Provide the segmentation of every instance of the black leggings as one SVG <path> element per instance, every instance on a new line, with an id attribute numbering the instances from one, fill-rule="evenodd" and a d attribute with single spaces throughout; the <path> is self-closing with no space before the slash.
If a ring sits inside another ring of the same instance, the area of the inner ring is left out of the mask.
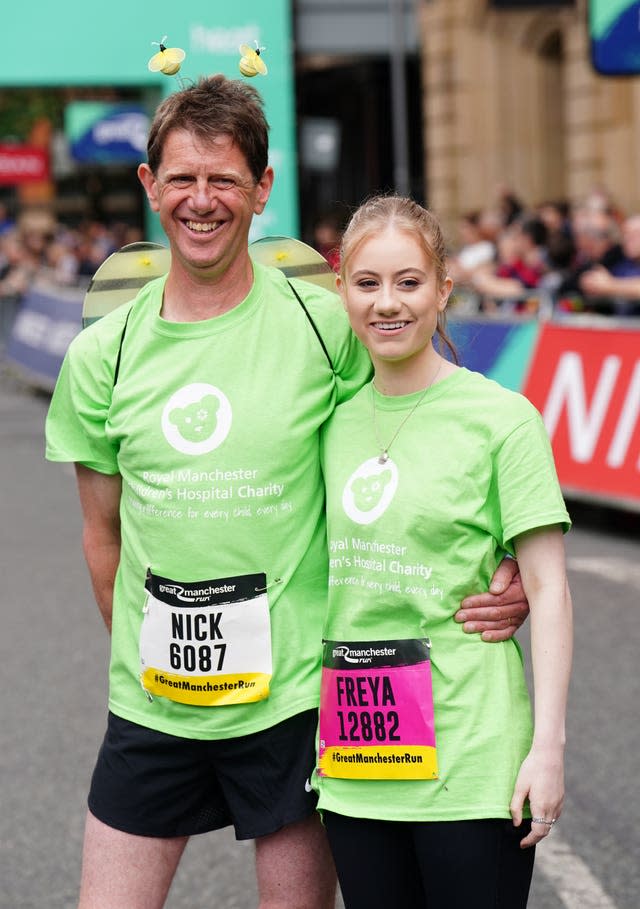
<path id="1" fill-rule="evenodd" d="M 522 909 L 526 908 L 534 861 L 535 848 L 520 849 L 519 842 L 530 830 L 530 821 L 525 821 L 516 829 L 510 820 L 495 819 L 443 822 L 393 822 L 343 816 L 323 810 L 323 817 L 335 862 L 346 909 L 496 909 Z"/>

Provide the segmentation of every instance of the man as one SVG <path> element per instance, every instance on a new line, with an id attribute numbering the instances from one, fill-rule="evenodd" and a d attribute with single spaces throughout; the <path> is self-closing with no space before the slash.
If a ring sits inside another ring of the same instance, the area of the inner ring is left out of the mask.
<path id="1" fill-rule="evenodd" d="M 80 909 L 161 909 L 189 835 L 233 824 L 238 839 L 254 838 L 261 909 L 328 909 L 335 904 L 334 873 L 309 780 L 314 764 L 321 639 L 327 580 L 323 490 L 318 455 L 319 430 L 337 402 L 356 392 L 371 369 L 336 299 L 315 286 L 287 281 L 281 271 L 252 264 L 247 248 L 250 223 L 266 206 L 275 175 L 267 162 L 267 126 L 258 93 L 244 83 L 214 76 L 173 95 L 160 104 L 149 133 L 148 162 L 139 167 L 139 177 L 169 239 L 172 261 L 169 275 L 146 286 L 137 298 L 82 332 L 70 347 L 53 398 L 47 425 L 47 457 L 76 463 L 84 526 L 83 546 L 99 608 L 112 635 L 108 728 L 92 780 L 86 824 Z M 509 637 L 527 612 L 518 587 L 504 608 L 481 610 L 466 630 L 485 630 L 485 618 L 498 618 L 488 638 Z M 501 576 L 504 589 L 515 569 L 508 566 Z M 472 618 L 473 597 L 458 620 Z"/>
<path id="2" fill-rule="evenodd" d="M 583 297 L 586 292 L 581 285 L 583 275 L 595 268 L 603 268 L 610 271 L 624 259 L 624 253 L 620 244 L 618 224 L 612 215 L 606 210 L 586 208 L 581 208 L 576 211 L 572 220 L 572 230 L 576 251 L 575 265 L 565 277 L 557 289 L 556 294 L 558 299 L 574 296 Z M 596 299 L 592 297 L 586 301 L 588 310 L 596 306 Z"/>
<path id="3" fill-rule="evenodd" d="M 589 298 L 608 298 L 604 311 L 619 315 L 640 315 L 640 215 L 634 215 L 626 218 L 622 225 L 622 249 L 625 256 L 611 264 L 608 268 L 602 265 L 595 265 L 582 274 L 579 282 L 581 291 Z"/>

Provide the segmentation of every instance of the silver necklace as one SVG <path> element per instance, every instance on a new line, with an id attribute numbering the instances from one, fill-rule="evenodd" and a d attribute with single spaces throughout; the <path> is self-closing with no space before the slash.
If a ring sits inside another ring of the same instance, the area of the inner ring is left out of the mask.
<path id="1" fill-rule="evenodd" d="M 374 432 L 380 452 L 377 463 L 382 464 L 386 463 L 389 457 L 389 450 L 404 426 L 420 405 L 439 374 L 443 361 L 441 358 L 437 369 L 432 378 L 413 407 L 400 423 L 391 439 L 386 446 L 380 441 L 377 424 L 375 399 L 374 388 L 374 382 L 371 383 L 371 395 L 373 415 L 373 422 Z"/>

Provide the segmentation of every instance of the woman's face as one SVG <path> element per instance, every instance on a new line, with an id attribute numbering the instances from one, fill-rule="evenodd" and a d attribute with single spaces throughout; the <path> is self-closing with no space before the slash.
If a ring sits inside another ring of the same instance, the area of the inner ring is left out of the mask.
<path id="1" fill-rule="evenodd" d="M 370 352 L 373 362 L 395 362 L 418 361 L 423 357 L 428 357 L 433 336 L 436 330 L 438 314 L 445 309 L 452 284 L 450 277 L 440 281 L 433 261 L 414 234 L 391 225 L 382 231 L 361 242 L 349 259 L 344 277 L 338 279 L 338 287 L 354 332 Z"/>

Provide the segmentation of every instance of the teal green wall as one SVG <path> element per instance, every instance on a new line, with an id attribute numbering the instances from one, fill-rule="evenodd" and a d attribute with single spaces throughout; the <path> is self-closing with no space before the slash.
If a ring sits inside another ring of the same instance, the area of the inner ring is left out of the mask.
<path id="1" fill-rule="evenodd" d="M 276 183 L 265 213 L 254 220 L 253 239 L 266 235 L 298 236 L 298 216 L 290 0 L 241 0 L 235 3 L 222 0 L 155 1 L 150 5 L 132 0 L 110 0 L 102 4 L 90 4 L 76 0 L 33 0 L 29 3 L 11 3 L 11 11 L 3 16 L 2 33 L 3 52 L 0 56 L 0 87 L 85 85 L 89 86 L 124 85 L 150 89 L 146 97 L 166 96 L 180 87 L 179 81 L 219 72 L 240 80 L 238 47 L 242 42 L 254 46 L 254 39 L 266 48 L 262 53 L 269 74 L 249 80 L 262 94 L 270 127 L 271 162 L 276 172 Z M 170 77 L 148 71 L 148 59 L 159 49 L 151 44 L 167 35 L 166 45 L 182 47 L 187 55 L 178 76 Z M 150 234 L 158 233 L 155 221 L 150 221 Z"/>

